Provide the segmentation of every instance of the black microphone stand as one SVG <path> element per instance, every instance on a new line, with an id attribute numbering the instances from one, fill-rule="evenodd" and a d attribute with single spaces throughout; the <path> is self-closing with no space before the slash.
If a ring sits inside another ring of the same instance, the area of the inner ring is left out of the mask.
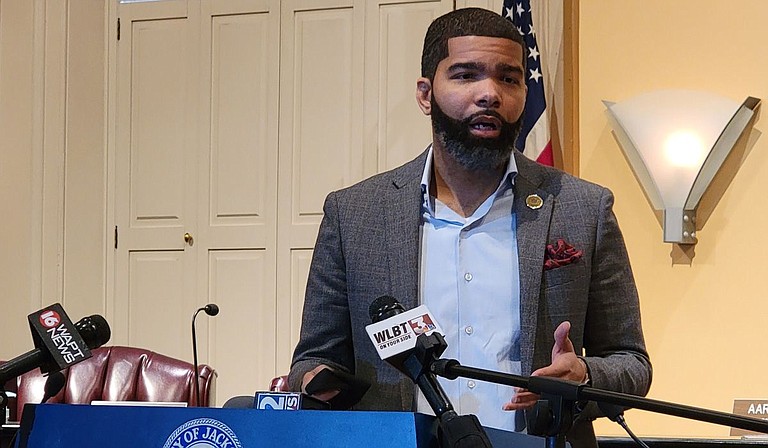
<path id="1" fill-rule="evenodd" d="M 194 376 L 194 386 L 195 406 L 201 407 L 199 379 L 200 375 L 198 359 L 196 328 L 195 322 L 197 316 L 200 311 L 204 311 L 208 316 L 216 316 L 219 312 L 219 308 L 216 304 L 210 303 L 196 310 L 193 315 L 191 328 L 193 352 L 193 365 L 195 373 Z"/>
<path id="2" fill-rule="evenodd" d="M 619 415 L 627 408 L 633 408 L 700 421 L 749 430 L 768 434 L 768 421 L 740 416 L 733 414 L 652 399 L 590 387 L 584 384 L 547 377 L 527 377 L 465 366 L 452 359 L 439 359 L 430 365 L 431 373 L 451 379 L 462 377 L 523 388 L 535 393 L 540 394 L 542 398 L 526 416 L 529 434 L 547 437 L 547 448 L 564 447 L 565 434 L 570 427 L 574 411 L 579 403 L 593 401 L 611 418 Z"/>
<path id="3" fill-rule="evenodd" d="M 195 323 L 197 314 L 201 311 L 205 311 L 205 307 L 201 307 L 194 312 L 192 319 L 191 332 L 192 336 L 193 356 L 194 380 L 194 388 L 195 406 L 200 407 L 200 396 L 199 375 L 200 377 L 198 358 L 197 340 L 196 333 L 196 327 Z"/>
<path id="4" fill-rule="evenodd" d="M 9 405 L 9 399 L 4 387 L 0 386 L 0 425 L 4 425 L 7 423 L 6 418 L 6 411 Z"/>
<path id="5" fill-rule="evenodd" d="M 430 335 L 422 334 L 417 337 L 415 348 L 403 361 L 404 371 L 412 380 L 418 384 L 421 391 L 425 393 L 425 397 L 432 407 L 439 422 L 439 443 L 442 448 L 493 448 L 484 429 L 475 415 L 458 415 L 453 408 L 447 396 L 434 375 L 430 371 L 430 367 L 447 348 L 447 344 L 441 334 L 434 332 Z M 427 396 L 428 392 L 431 396 Z"/>

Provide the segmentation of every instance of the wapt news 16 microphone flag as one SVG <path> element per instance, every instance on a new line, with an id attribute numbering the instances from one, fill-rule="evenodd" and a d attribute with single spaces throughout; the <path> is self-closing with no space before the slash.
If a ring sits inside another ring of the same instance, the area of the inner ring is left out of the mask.
<path id="1" fill-rule="evenodd" d="M 35 346 L 45 352 L 50 354 L 50 358 L 39 368 L 42 373 L 47 373 L 63 369 L 91 357 L 89 348 L 76 327 L 69 318 L 63 308 L 58 302 L 43 309 L 30 314 L 28 318 Z"/>

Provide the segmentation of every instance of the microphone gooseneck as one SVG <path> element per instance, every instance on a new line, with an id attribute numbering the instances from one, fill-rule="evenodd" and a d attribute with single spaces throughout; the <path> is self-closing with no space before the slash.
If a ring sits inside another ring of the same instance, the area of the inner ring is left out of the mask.
<path id="1" fill-rule="evenodd" d="M 192 332 L 193 358 L 194 375 L 195 399 L 195 405 L 199 407 L 200 405 L 200 393 L 199 378 L 200 374 L 199 370 L 198 355 L 196 331 L 196 317 L 201 311 L 210 316 L 216 316 L 219 312 L 219 308 L 215 303 L 210 303 L 196 310 L 193 315 L 192 320 Z"/>

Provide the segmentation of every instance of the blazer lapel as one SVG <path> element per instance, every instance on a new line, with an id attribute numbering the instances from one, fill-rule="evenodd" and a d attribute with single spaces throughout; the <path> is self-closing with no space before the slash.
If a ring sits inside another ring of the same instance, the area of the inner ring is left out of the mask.
<path id="1" fill-rule="evenodd" d="M 554 204 L 554 196 L 542 187 L 546 174 L 542 168 L 515 151 L 518 172 L 515 181 L 515 195 L 514 208 L 516 215 L 518 254 L 520 269 L 520 280 L 521 358 L 523 374 L 531 374 L 536 338 L 538 309 L 545 251 Z M 544 202 L 536 209 L 535 198 L 528 198 L 536 195 Z"/>
<path id="2" fill-rule="evenodd" d="M 388 285 L 392 295 L 407 309 L 418 306 L 419 276 L 420 233 L 421 225 L 421 202 L 422 198 L 420 182 L 426 159 L 426 151 L 421 156 L 397 170 L 393 174 L 392 183 L 384 194 L 388 195 L 385 201 L 386 242 L 390 285 Z"/>

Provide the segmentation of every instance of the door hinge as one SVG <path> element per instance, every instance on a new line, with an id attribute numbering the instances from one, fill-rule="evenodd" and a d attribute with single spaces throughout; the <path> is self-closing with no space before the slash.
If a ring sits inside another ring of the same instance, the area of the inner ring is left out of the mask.
<path id="1" fill-rule="evenodd" d="M 114 249 L 117 249 L 118 247 L 118 226 L 115 226 L 114 231 Z"/>
<path id="2" fill-rule="evenodd" d="M 120 18 L 118 18 L 117 21 L 117 39 L 119 42 L 121 35 L 121 25 Z"/>

